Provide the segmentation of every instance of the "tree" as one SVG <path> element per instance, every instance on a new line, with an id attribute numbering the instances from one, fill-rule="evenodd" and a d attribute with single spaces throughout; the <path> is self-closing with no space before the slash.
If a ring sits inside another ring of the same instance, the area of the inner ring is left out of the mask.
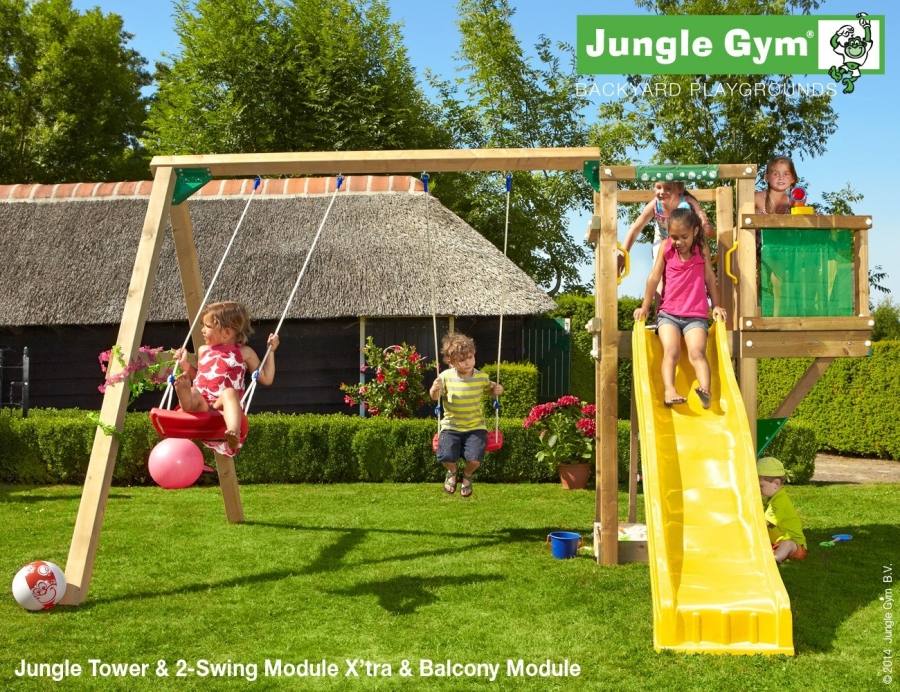
<path id="1" fill-rule="evenodd" d="M 138 178 L 146 176 L 147 159 L 138 142 L 146 112 L 146 101 L 139 91 L 151 81 L 143 57 L 126 46 L 132 35 L 125 32 L 120 16 L 95 9 L 80 13 L 72 9 L 70 0 L 0 0 L 0 171 L 0 182 L 60 182 Z"/>
<path id="2" fill-rule="evenodd" d="M 900 306 L 893 303 L 889 297 L 885 297 L 875 308 L 872 313 L 875 324 L 872 333 L 872 337 L 873 341 L 887 340 L 900 340 Z"/>
<path id="3" fill-rule="evenodd" d="M 863 200 L 864 195 L 854 190 L 849 182 L 842 189 L 832 192 L 824 192 L 822 196 L 825 203 L 813 205 L 817 213 L 833 215 L 854 215 L 853 205 Z M 882 283 L 887 279 L 888 275 L 883 269 L 881 265 L 876 265 L 868 269 L 868 280 L 870 289 L 888 295 L 892 291 Z M 870 310 L 873 306 L 870 299 Z"/>
<path id="4" fill-rule="evenodd" d="M 169 62 L 157 65 L 159 89 L 148 118 L 147 147 L 156 154 L 416 148 L 439 146 L 444 142 L 434 125 L 434 113 L 417 84 L 396 24 L 391 22 L 385 0 L 291 0 L 178 0 L 175 21 L 183 51 Z"/>
<path id="5" fill-rule="evenodd" d="M 601 105 L 599 122 L 592 132 L 592 142 L 599 144 L 610 162 L 626 162 L 632 149 L 651 149 L 653 161 L 683 163 L 720 162 L 727 163 L 764 162 L 776 153 L 797 156 L 818 155 L 824 151 L 827 138 L 836 131 L 837 118 L 830 104 L 831 95 L 800 90 L 789 76 L 769 75 L 633 75 L 628 78 L 630 91 L 624 98 Z M 636 6 L 662 14 L 726 14 L 731 15 L 788 14 L 793 10 L 807 13 L 821 4 L 820 0 L 636 0 Z"/>
<path id="6" fill-rule="evenodd" d="M 451 82 L 429 73 L 429 80 L 438 92 L 443 123 L 457 147 L 546 147 L 583 146 L 587 143 L 585 122 L 580 114 L 588 100 L 576 94 L 574 61 L 564 68 L 559 55 L 573 56 L 572 48 L 565 44 L 554 45 L 542 36 L 535 47 L 537 66 L 525 56 L 515 36 L 510 21 L 514 11 L 506 0 L 459 0 L 458 8 L 461 43 L 458 59 L 462 76 Z M 578 265 L 587 258 L 585 248 L 574 242 L 567 232 L 567 213 L 590 201 L 590 189 L 579 173 L 546 171 L 539 173 L 514 173 L 510 221 L 511 230 L 508 257 L 554 294 L 563 283 L 578 287 Z M 438 176 L 435 195 L 501 249 L 505 218 L 505 200 L 502 177 L 479 174 L 446 174 Z"/>

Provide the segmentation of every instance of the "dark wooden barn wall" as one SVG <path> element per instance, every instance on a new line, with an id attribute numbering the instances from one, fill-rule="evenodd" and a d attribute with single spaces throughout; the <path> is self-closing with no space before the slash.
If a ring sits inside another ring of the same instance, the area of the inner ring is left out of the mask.
<path id="1" fill-rule="evenodd" d="M 275 383 L 270 387 L 259 387 L 252 403 L 252 411 L 315 412 L 356 412 L 344 405 L 339 386 L 342 382 L 358 382 L 359 325 L 355 317 L 346 319 L 285 322 L 281 330 L 282 345 L 277 353 Z M 102 397 L 97 388 L 103 380 L 97 356 L 113 344 L 118 330 L 118 325 L 52 327 L 0 327 L 0 347 L 10 348 L 20 354 L 23 347 L 28 345 L 31 358 L 31 406 L 40 407 L 99 409 Z M 413 344 L 430 359 L 434 358 L 432 322 L 428 319 L 367 320 L 367 334 L 372 335 L 379 346 L 387 346 L 404 342 Z M 498 318 L 457 318 L 455 328 L 473 337 L 478 348 L 477 365 L 496 362 Z M 178 347 L 185 338 L 187 325 L 153 323 L 146 326 L 142 343 L 149 346 Z M 522 358 L 522 317 L 506 317 L 504 321 L 503 360 L 516 361 Z M 276 321 L 255 323 L 250 345 L 262 356 L 267 334 L 275 328 Z M 146 410 L 159 404 L 161 393 L 155 392 L 144 396 L 135 403 L 132 410 Z M 446 332 L 447 322 L 445 318 L 439 322 L 439 336 Z M 434 376 L 432 370 L 426 378 L 426 387 Z"/>

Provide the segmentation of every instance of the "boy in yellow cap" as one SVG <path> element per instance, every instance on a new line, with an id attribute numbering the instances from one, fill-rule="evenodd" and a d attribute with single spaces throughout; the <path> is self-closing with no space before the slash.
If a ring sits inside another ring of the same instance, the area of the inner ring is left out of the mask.
<path id="1" fill-rule="evenodd" d="M 801 560 L 807 556 L 807 545 L 800 519 L 785 489 L 785 471 L 782 463 L 775 457 L 763 457 L 757 461 L 757 469 L 764 506 L 766 523 L 776 562 L 780 564 L 786 559 Z"/>

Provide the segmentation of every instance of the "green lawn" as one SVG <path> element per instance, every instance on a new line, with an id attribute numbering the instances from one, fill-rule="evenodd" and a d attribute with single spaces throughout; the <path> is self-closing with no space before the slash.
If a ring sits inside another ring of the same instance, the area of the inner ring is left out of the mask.
<path id="1" fill-rule="evenodd" d="M 283 688 L 318 689 L 457 689 L 490 684 L 482 677 L 421 677 L 419 661 L 501 664 L 495 689 L 809 690 L 880 689 L 884 639 L 882 570 L 900 546 L 898 485 L 796 487 L 790 492 L 806 522 L 812 548 L 808 560 L 781 568 L 793 606 L 796 658 L 689 656 L 653 652 L 648 565 L 600 568 L 590 559 L 552 560 L 544 543 L 547 532 L 556 529 L 579 530 L 589 541 L 595 496 L 587 491 L 566 492 L 553 485 L 478 485 L 471 501 L 443 495 L 437 485 L 261 485 L 242 488 L 247 524 L 227 525 L 216 487 L 167 492 L 156 488 L 112 488 L 89 599 L 82 607 L 27 613 L 8 595 L 0 604 L 0 685 L 43 690 L 54 686 L 47 678 L 20 680 L 13 675 L 20 662 L 80 664 L 83 676 L 68 679 L 66 687 L 186 689 L 233 688 L 249 685 L 233 665 L 230 678 L 200 677 L 207 663 L 259 666 L 254 689 Z M 42 557 L 64 566 L 81 488 L 0 486 L 0 563 L 8 581 L 22 564 Z M 265 660 L 295 663 L 329 661 L 340 670 L 337 678 L 264 677 Z M 578 678 L 510 677 L 506 661 L 570 663 L 581 667 Z M 91 676 L 89 660 L 148 664 L 146 677 L 124 681 Z M 363 663 L 356 665 L 360 678 L 347 678 L 345 658 L 390 665 L 393 677 L 368 677 Z M 855 540 L 826 551 L 817 544 L 836 532 L 852 532 Z M 166 659 L 170 677 L 156 678 L 157 660 Z M 176 678 L 178 658 L 196 670 Z M 413 663 L 413 676 L 401 677 L 403 659 Z"/>

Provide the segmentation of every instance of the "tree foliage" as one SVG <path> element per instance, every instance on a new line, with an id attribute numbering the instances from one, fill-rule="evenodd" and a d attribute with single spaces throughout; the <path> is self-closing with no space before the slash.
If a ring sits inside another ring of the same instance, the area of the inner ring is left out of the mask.
<path id="1" fill-rule="evenodd" d="M 429 74 L 429 80 L 438 93 L 442 122 L 456 147 L 548 147 L 585 146 L 587 130 L 580 112 L 587 104 L 586 98 L 576 95 L 574 63 L 564 65 L 559 55 L 572 56 L 572 48 L 565 44 L 554 45 L 545 37 L 541 37 L 535 47 L 536 61 L 525 55 L 512 29 L 511 20 L 514 11 L 506 0 L 459 0 L 458 9 L 461 44 L 457 58 L 461 75 L 452 81 Z M 578 286 L 578 265 L 587 258 L 586 250 L 567 234 L 567 213 L 590 201 L 590 189 L 578 172 L 515 172 L 511 199 L 509 257 L 535 280 L 556 292 L 563 283 Z M 438 177 L 435 193 L 441 201 L 502 249 L 506 206 L 502 175 L 448 174 Z"/>
<path id="2" fill-rule="evenodd" d="M 805 157 L 822 154 L 829 136 L 836 131 L 837 117 L 830 104 L 831 95 L 800 88 L 789 75 L 633 75 L 628 78 L 631 91 L 625 97 L 602 105 L 598 124 L 592 133 L 592 140 L 600 145 L 604 158 L 614 162 L 626 162 L 631 151 L 651 148 L 655 162 L 695 163 L 708 162 L 736 163 L 745 162 L 762 163 L 775 154 Z M 638 7 L 662 14 L 788 14 L 792 11 L 808 12 L 822 4 L 816 0 L 635 0 Z"/>
<path id="3" fill-rule="evenodd" d="M 177 0 L 175 22 L 182 49 L 178 57 L 157 66 L 159 90 L 148 119 L 148 147 L 155 153 L 249 152 L 415 148 L 442 144 L 433 122 L 435 114 L 416 83 L 397 25 L 391 21 L 385 0 L 291 0 Z"/>
<path id="4" fill-rule="evenodd" d="M 145 59 L 126 45 L 132 36 L 124 31 L 121 17 L 94 9 L 81 13 L 72 9 L 71 0 L 0 0 L 0 178 L 0 182 L 55 182 L 124 179 L 146 176 L 146 157 L 138 145 L 147 105 L 139 90 L 150 82 Z"/>

